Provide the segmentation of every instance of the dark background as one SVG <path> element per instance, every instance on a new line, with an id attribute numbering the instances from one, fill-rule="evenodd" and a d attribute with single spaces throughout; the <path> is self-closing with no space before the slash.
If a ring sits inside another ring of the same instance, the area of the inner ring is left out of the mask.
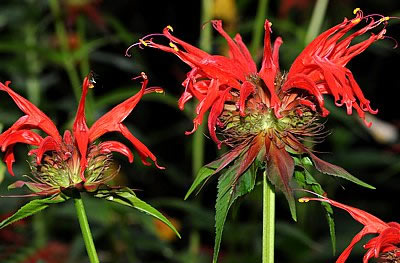
<path id="1" fill-rule="evenodd" d="M 135 211 L 90 198 L 84 198 L 101 262 L 211 262 L 214 234 L 214 209 L 216 193 L 216 180 L 211 180 L 198 196 L 182 200 L 192 181 L 192 136 L 185 136 L 183 131 L 192 130 L 192 118 L 179 110 L 175 102 L 183 91 L 181 84 L 189 67 L 173 56 L 153 49 L 131 49 L 132 58 L 124 57 L 126 48 L 145 35 L 161 31 L 167 25 L 173 26 L 175 35 L 197 46 L 202 23 L 200 1 L 78 1 L 81 8 L 74 20 L 71 7 L 77 6 L 76 1 L 59 1 L 61 16 L 56 20 L 47 1 L 0 1 L 0 82 L 11 80 L 13 89 L 33 102 L 54 120 L 61 130 L 70 129 L 77 105 L 65 60 L 69 60 L 81 80 L 91 68 L 97 75 L 95 89 L 91 90 L 93 102 L 87 110 L 93 121 L 112 107 L 135 93 L 139 87 L 139 81 L 130 80 L 144 71 L 150 79 L 149 86 L 162 86 L 167 94 L 146 95 L 125 122 L 134 135 L 149 147 L 158 158 L 160 164 L 168 168 L 164 171 L 142 165 L 137 155 L 133 166 L 116 153 L 115 160 L 122 168 L 114 183 L 137 189 L 138 196 L 166 214 L 176 223 L 182 235 L 182 240 L 177 239 L 152 219 Z M 344 109 L 332 107 L 326 126 L 332 133 L 317 148 L 321 158 L 343 167 L 359 178 L 375 186 L 376 190 L 365 189 L 342 180 L 316 175 L 331 198 L 368 211 L 386 221 L 399 221 L 398 198 L 400 183 L 400 145 L 397 137 L 400 120 L 398 113 L 398 73 L 399 49 L 393 49 L 396 41 L 387 39 L 374 44 L 365 52 L 351 61 L 349 66 L 373 108 L 378 108 L 379 112 L 372 128 L 366 129 L 355 116 L 347 116 Z M 0 231 L 0 262 L 88 262 L 72 204 L 68 202 L 48 209 L 44 212 Z M 277 194 L 276 261 L 290 263 L 313 262 L 333 262 L 362 226 L 341 210 L 335 210 L 337 233 L 337 254 L 333 257 L 328 230 L 323 211 L 318 204 L 298 204 L 298 223 L 292 222 L 284 196 Z M 220 262 L 261 262 L 261 190 L 258 186 L 253 192 L 241 200 L 235 215 L 228 217 L 223 237 Z M 304 47 L 304 39 L 315 1 L 299 0 L 269 0 L 268 17 L 273 23 L 273 37 L 282 36 L 284 43 L 281 48 L 281 69 L 289 69 L 291 63 Z M 393 16 L 400 15 L 400 4 L 396 1 L 361 1 L 335 0 L 330 2 L 322 25 L 322 30 L 332 27 L 347 17 L 353 17 L 353 8 L 360 7 L 366 14 L 375 13 Z M 216 10 L 215 18 L 223 18 L 227 29 L 232 34 L 240 32 L 246 44 L 251 42 L 251 33 L 258 1 L 224 1 L 232 5 Z M 3 196 L 22 192 L 7 190 L 7 186 L 29 172 L 25 160 L 28 147 L 16 146 L 15 179 L 5 172 L 0 192 Z M 21 112 L 3 92 L 0 97 L 0 121 L 6 129 L 21 116 Z M 5 217 L 27 202 L 27 198 L 1 198 L 0 216 Z M 57 20 L 69 33 L 69 47 L 65 58 L 62 54 L 60 40 L 55 32 Z M 207 136 L 205 146 L 205 162 L 210 162 L 221 154 Z M 400 40 L 400 24 L 394 19 L 389 21 L 387 35 Z M 220 37 L 214 34 L 213 53 L 223 53 L 226 47 Z M 363 249 L 359 244 L 351 255 L 351 260 L 361 260 Z M 380 130 L 388 124 L 392 129 L 388 133 Z M 105 138 L 121 139 L 117 134 L 110 134 Z M 93 14 L 97 14 L 101 20 L 93 19 Z"/>

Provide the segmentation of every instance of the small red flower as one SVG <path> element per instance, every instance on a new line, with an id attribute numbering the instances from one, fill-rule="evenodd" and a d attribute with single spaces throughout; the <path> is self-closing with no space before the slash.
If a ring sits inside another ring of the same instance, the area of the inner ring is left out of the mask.
<path id="1" fill-rule="evenodd" d="M 86 16 L 96 24 L 99 28 L 104 30 L 106 28 L 106 24 L 102 15 L 98 9 L 98 7 L 101 3 L 101 0 L 65 0 L 64 3 L 66 8 L 67 16 L 67 24 L 70 26 L 74 25 L 78 17 L 78 16 L 82 14 Z"/>
<path id="2" fill-rule="evenodd" d="M 147 88 L 148 79 L 146 75 L 142 73 L 143 82 L 141 90 L 135 95 L 116 106 L 100 118 L 89 129 L 86 123 L 85 112 L 85 101 L 88 90 L 94 86 L 91 73 L 83 81 L 81 98 L 73 125 L 72 132 L 66 130 L 62 138 L 55 125 L 41 110 L 24 98 L 13 91 L 9 86 L 9 80 L 4 84 L 0 82 L 0 90 L 8 93 L 17 105 L 25 114 L 20 118 L 7 130 L 0 135 L 0 143 L 1 151 L 5 152 L 4 160 L 9 172 L 13 175 L 12 166 L 15 161 L 13 150 L 16 143 L 23 143 L 37 147 L 28 153 L 36 158 L 31 167 L 33 175 L 32 182 L 17 181 L 13 186 L 18 187 L 26 185 L 38 195 L 49 195 L 57 193 L 68 187 L 84 188 L 89 191 L 96 190 L 98 186 L 111 179 L 116 173 L 111 174 L 111 152 L 118 152 L 126 156 L 132 163 L 133 155 L 127 146 L 117 141 L 108 141 L 96 143 L 97 139 L 106 133 L 113 132 L 119 132 L 132 143 L 145 165 L 150 165 L 146 158 L 153 160 L 155 165 L 159 168 L 155 157 L 146 146 L 133 136 L 126 126 L 122 123 L 135 107 L 143 95 L 152 92 L 162 92 L 161 88 Z M 34 129 L 42 130 L 48 135 L 43 138 Z"/>
<path id="3" fill-rule="evenodd" d="M 400 224 L 396 222 L 392 222 L 386 223 L 374 216 L 362 210 L 349 206 L 340 203 L 322 196 L 319 198 L 313 198 L 305 197 L 298 200 L 301 202 L 307 202 L 311 200 L 326 202 L 334 206 L 342 209 L 346 211 L 356 220 L 365 226 L 359 233 L 355 235 L 348 247 L 344 250 L 335 263 L 345 263 L 353 248 L 363 237 L 369 234 L 379 234 L 371 239 L 362 247 L 368 251 L 364 254 L 363 263 L 367 263 L 373 257 L 381 260 L 378 262 L 387 263 L 395 263 L 400 261 Z"/>

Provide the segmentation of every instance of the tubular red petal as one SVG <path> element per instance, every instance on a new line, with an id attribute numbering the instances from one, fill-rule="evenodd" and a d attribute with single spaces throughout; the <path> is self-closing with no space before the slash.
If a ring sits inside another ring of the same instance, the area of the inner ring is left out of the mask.
<path id="1" fill-rule="evenodd" d="M 365 226 L 357 235 L 355 235 L 348 247 L 344 250 L 338 258 L 336 262 L 337 263 L 345 263 L 345 262 L 349 256 L 354 246 L 366 235 L 372 233 L 367 231 L 366 230 Z"/>
<path id="2" fill-rule="evenodd" d="M 223 91 L 219 98 L 212 105 L 208 119 L 208 127 L 210 135 L 210 136 L 214 141 L 219 149 L 221 148 L 221 143 L 219 139 L 217 138 L 216 133 L 216 125 L 218 118 L 222 112 L 224 107 L 224 103 L 225 103 L 230 92 L 230 89 L 225 89 L 227 90 Z"/>
<path id="3" fill-rule="evenodd" d="M 85 181 L 84 173 L 87 166 L 87 158 L 86 160 L 88 141 L 89 143 L 88 133 L 89 129 L 86 123 L 85 110 L 85 102 L 88 90 L 90 84 L 89 76 L 85 76 L 82 86 L 82 92 L 74 123 L 73 124 L 73 133 L 80 155 L 80 166 L 81 164 L 80 175 L 82 180 Z"/>
<path id="4" fill-rule="evenodd" d="M 236 34 L 234 39 L 241 51 L 245 58 L 250 71 L 254 73 L 258 72 L 257 71 L 257 67 L 249 51 L 246 46 L 243 42 L 241 37 L 240 34 Z"/>
<path id="5" fill-rule="evenodd" d="M 270 94 L 270 107 L 274 109 L 276 117 L 281 118 L 281 116 L 279 112 L 280 108 L 280 100 L 276 94 L 275 85 L 275 80 L 277 71 L 279 68 L 279 64 L 275 64 L 272 52 L 270 37 L 271 27 L 271 23 L 266 19 L 264 26 L 265 30 L 264 43 L 264 51 L 262 63 L 262 66 L 258 74 L 264 82 L 268 89 Z M 280 41 L 278 37 L 276 44 L 276 50 L 274 55 L 278 60 L 278 52 L 280 44 Z"/>
<path id="6" fill-rule="evenodd" d="M 12 82 L 8 81 L 4 84 L 0 82 L 0 89 L 6 92 L 13 99 L 16 104 L 20 109 L 22 111 L 28 116 L 25 121 L 33 126 L 41 129 L 49 135 L 53 137 L 60 143 L 62 142 L 61 137 L 56 127 L 52 121 L 40 110 L 34 105 L 30 102 L 12 90 L 7 86 Z"/>
<path id="7" fill-rule="evenodd" d="M 178 38 L 177 38 L 170 33 L 170 27 L 165 27 L 163 31 L 163 33 L 167 38 L 183 47 L 187 52 L 195 55 L 200 58 L 204 58 L 210 55 L 206 52 Z"/>
<path id="8" fill-rule="evenodd" d="M 194 128 L 191 132 L 191 133 L 195 131 L 197 128 L 202 122 L 204 115 L 211 107 L 217 99 L 220 93 L 218 89 L 219 87 L 219 83 L 217 78 L 217 80 L 213 79 L 210 84 L 210 86 L 207 94 L 204 99 L 200 102 L 196 108 L 196 111 L 197 115 L 193 122 L 194 124 Z"/>
<path id="9" fill-rule="evenodd" d="M 157 164 L 156 157 L 150 152 L 148 148 L 131 134 L 125 125 L 122 124 L 122 123 L 135 107 L 141 98 L 145 93 L 151 92 L 156 90 L 150 89 L 146 91 L 146 87 L 148 82 L 147 76 L 143 73 L 142 74 L 143 81 L 141 90 L 136 94 L 115 107 L 98 119 L 89 130 L 88 134 L 89 138 L 89 142 L 92 142 L 104 134 L 110 132 L 118 132 L 120 133 L 131 142 L 138 152 L 142 160 L 145 165 L 151 165 L 146 161 L 147 157 L 154 161 L 155 165 L 160 169 L 165 169 Z"/>
<path id="10" fill-rule="evenodd" d="M 246 102 L 247 98 L 255 91 L 255 88 L 253 84 L 247 81 L 243 83 L 241 88 L 239 102 L 239 111 L 241 116 L 245 116 L 245 112 Z"/>
<path id="11" fill-rule="evenodd" d="M 41 142 L 38 148 L 33 152 L 36 156 L 36 161 L 38 165 L 40 164 L 44 153 L 48 152 L 49 151 L 59 151 L 60 149 L 60 145 L 55 141 L 53 137 L 49 136 L 46 136 Z"/>
<path id="12" fill-rule="evenodd" d="M 113 152 L 118 152 L 124 155 L 128 158 L 129 162 L 132 163 L 134 157 L 132 153 L 129 149 L 128 147 L 121 143 L 116 141 L 107 141 L 99 144 L 100 150 L 101 148 L 100 152 L 103 154 L 105 154 Z"/>
<path id="13" fill-rule="evenodd" d="M 89 142 L 92 142 L 104 134 L 110 132 L 116 131 L 120 131 L 120 125 L 136 106 L 144 94 L 148 81 L 147 77 L 143 78 L 142 87 L 140 91 L 136 94 L 123 102 L 116 106 L 97 120 L 90 128 L 88 134 Z"/>
<path id="14" fill-rule="evenodd" d="M 39 145 L 43 138 L 34 132 L 29 130 L 19 130 L 13 132 L 6 137 L 3 142 L 1 146 L 1 150 L 4 152 L 9 146 L 18 143 L 23 143 L 36 146 Z"/>
<path id="15" fill-rule="evenodd" d="M 15 159 L 13 151 L 14 145 L 10 145 L 7 149 L 4 156 L 4 161 L 6 164 L 8 170 L 11 175 L 14 176 L 14 173 L 12 169 L 12 166 L 15 161 Z"/>
<path id="16" fill-rule="evenodd" d="M 236 63 L 235 64 L 239 65 L 242 69 L 244 74 L 247 75 L 254 73 L 253 68 L 254 70 L 252 63 L 249 64 L 247 58 L 248 60 L 248 55 L 243 53 L 242 51 L 242 47 L 241 47 L 235 43 L 231 37 L 225 32 L 222 26 L 222 21 L 220 20 L 213 20 L 212 23 L 214 28 L 224 37 L 228 44 L 229 48 L 231 54 L 233 59 Z"/>
<path id="17" fill-rule="evenodd" d="M 149 157 L 155 164 L 157 168 L 162 169 L 166 169 L 163 167 L 158 165 L 157 160 L 157 159 L 153 153 L 151 153 L 149 149 L 141 142 L 135 137 L 131 134 L 127 127 L 120 123 L 119 128 L 119 132 L 132 143 L 135 148 L 140 156 L 143 164 L 147 165 L 151 164 L 145 160 Z"/>

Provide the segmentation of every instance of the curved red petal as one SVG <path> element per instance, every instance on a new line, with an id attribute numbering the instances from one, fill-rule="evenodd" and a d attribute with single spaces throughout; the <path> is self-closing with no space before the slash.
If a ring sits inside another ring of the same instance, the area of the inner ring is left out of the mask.
<path id="1" fill-rule="evenodd" d="M 99 144 L 101 154 L 107 154 L 113 152 L 118 152 L 124 155 L 128 158 L 129 162 L 132 163 L 134 157 L 132 153 L 129 149 L 128 147 L 121 143 L 116 141 L 107 141 Z"/>
<path id="2" fill-rule="evenodd" d="M 44 153 L 50 151 L 58 151 L 60 150 L 60 146 L 54 138 L 50 136 L 48 136 L 44 138 L 37 149 L 33 152 L 36 156 L 36 160 L 37 164 L 40 164 Z"/>
<path id="3" fill-rule="evenodd" d="M 148 81 L 147 77 L 142 73 L 143 78 L 142 87 L 140 91 L 136 94 L 123 102 L 116 106 L 97 120 L 90 128 L 88 132 L 88 136 L 89 142 L 92 142 L 104 134 L 110 132 L 116 131 L 120 131 L 120 125 L 131 112 L 145 93 L 145 91 Z"/>
<path id="4" fill-rule="evenodd" d="M 25 123 L 41 129 L 49 135 L 55 138 L 59 142 L 61 143 L 61 137 L 54 123 L 50 119 L 47 115 L 46 115 L 34 105 L 30 102 L 18 94 L 8 87 L 11 81 L 8 81 L 4 84 L 0 82 L 0 90 L 4 91 L 9 94 L 9 96 L 13 99 L 16 104 L 27 116 L 25 120 Z M 21 120 L 22 118 L 18 119 Z"/>
<path id="5" fill-rule="evenodd" d="M 89 79 L 89 75 L 84 78 L 82 86 L 82 92 L 79 104 L 74 122 L 72 131 L 80 154 L 80 176 L 83 181 L 85 181 L 84 172 L 88 164 L 86 159 L 88 143 L 89 143 L 89 138 L 88 134 L 89 130 L 86 123 L 85 110 L 85 103 L 88 90 L 91 84 Z"/>
<path id="6" fill-rule="evenodd" d="M 28 130 L 19 130 L 11 133 L 4 139 L 1 145 L 1 149 L 3 152 L 11 145 L 18 143 L 23 143 L 36 146 L 39 145 L 42 140 L 43 140 L 41 136 L 32 131 Z"/>

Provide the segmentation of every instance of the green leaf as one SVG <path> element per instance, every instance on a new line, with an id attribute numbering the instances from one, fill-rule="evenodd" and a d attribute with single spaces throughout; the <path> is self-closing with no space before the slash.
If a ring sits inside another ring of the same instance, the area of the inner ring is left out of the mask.
<path id="1" fill-rule="evenodd" d="M 295 171 L 295 178 L 297 182 L 301 187 L 306 188 L 310 186 L 312 191 L 323 196 L 325 192 L 321 186 L 306 168 L 313 164 L 308 157 L 302 158 L 295 158 L 295 163 L 305 169 L 302 171 Z M 333 255 L 336 251 L 336 242 L 335 225 L 333 217 L 333 210 L 330 204 L 325 202 L 321 202 L 322 207 L 325 209 L 325 214 L 328 224 L 330 233 Z"/>
<path id="2" fill-rule="evenodd" d="M 116 190 L 101 190 L 97 192 L 94 196 L 98 198 L 102 198 L 112 202 L 118 203 L 127 206 L 134 208 L 149 215 L 158 219 L 164 223 L 172 230 L 173 230 L 178 237 L 181 238 L 180 234 L 178 232 L 171 222 L 163 215 L 157 210 L 145 202 L 139 199 L 131 189 L 127 188 L 123 188 Z"/>
<path id="3" fill-rule="evenodd" d="M 1 229 L 17 221 L 27 217 L 35 214 L 47 208 L 49 205 L 66 201 L 66 199 L 59 196 L 55 197 L 51 196 L 53 197 L 49 197 L 42 199 L 36 199 L 31 201 L 25 205 L 21 207 L 18 211 L 11 216 L 4 220 L 0 223 L 0 229 Z"/>
<path id="4" fill-rule="evenodd" d="M 327 174 L 345 179 L 352 182 L 364 187 L 372 189 L 376 189 L 375 187 L 368 184 L 355 177 L 349 173 L 349 172 L 342 168 L 322 160 L 315 156 L 314 154 L 310 153 L 310 157 L 312 158 L 315 168 L 322 173 Z"/>
<path id="5" fill-rule="evenodd" d="M 239 159 L 220 176 L 218 182 L 218 191 L 216 203 L 216 210 L 215 221 L 216 232 L 214 250 L 213 259 L 213 263 L 217 262 L 224 225 L 230 208 L 234 202 L 237 198 L 246 194 L 250 192 L 254 188 L 256 179 L 256 174 L 258 166 L 257 161 L 253 162 L 249 169 L 239 177 L 238 181 L 235 187 L 233 187 L 234 183 L 236 179 L 237 171 L 241 163 L 241 159 Z"/>
<path id="6" fill-rule="evenodd" d="M 207 164 L 200 169 L 195 179 L 187 193 L 184 199 L 186 200 L 195 189 L 202 183 L 211 176 L 217 173 L 223 169 L 232 162 L 239 156 L 242 151 L 243 148 L 238 148 L 235 149 L 237 150 L 233 150 L 226 153 L 218 159 L 208 164 Z M 238 167 L 234 169 L 239 169 L 239 167 Z"/>
<path id="7" fill-rule="evenodd" d="M 221 162 L 215 162 L 215 161 L 211 163 L 203 166 L 199 171 L 197 174 L 195 179 L 190 188 L 186 194 L 184 200 L 186 200 L 201 183 L 209 177 L 214 174 L 220 163 Z"/>

